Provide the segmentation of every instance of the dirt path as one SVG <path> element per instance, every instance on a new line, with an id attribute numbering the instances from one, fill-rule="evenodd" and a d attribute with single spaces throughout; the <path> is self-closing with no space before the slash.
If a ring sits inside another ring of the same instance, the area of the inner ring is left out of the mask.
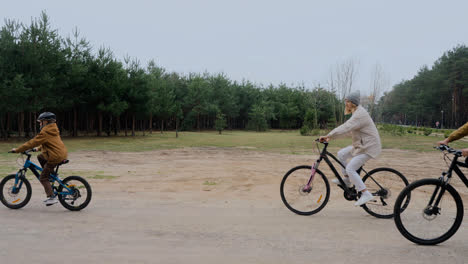
<path id="1" fill-rule="evenodd" d="M 393 220 L 376 219 L 342 198 L 342 192 L 336 187 L 332 186 L 332 196 L 326 208 L 316 215 L 305 217 L 295 215 L 285 208 L 279 196 L 279 184 L 283 175 L 289 168 L 301 164 L 310 164 L 314 156 L 272 154 L 240 149 L 196 148 L 135 153 L 89 152 L 72 153 L 65 171 L 76 171 L 99 177 L 87 177 L 93 186 L 94 196 L 91 205 L 80 213 L 69 212 L 59 205 L 47 208 L 42 205 L 43 192 L 38 181 L 33 181 L 33 199 L 24 209 L 14 211 L 0 206 L 0 223 L 2 227 L 0 245 L 0 263 L 61 263 L 65 261 L 91 263 L 223 263 L 343 263 L 349 261 L 377 261 L 381 263 L 468 263 L 468 224 L 466 218 L 456 235 L 441 245 L 433 247 L 416 246 L 402 237 L 396 229 Z M 408 151 L 386 150 L 380 159 L 370 162 L 365 167 L 390 166 L 402 171 L 410 180 L 439 175 L 444 164 L 439 153 L 417 154 Z M 459 179 L 453 181 L 464 197 L 465 205 L 468 197 Z"/>

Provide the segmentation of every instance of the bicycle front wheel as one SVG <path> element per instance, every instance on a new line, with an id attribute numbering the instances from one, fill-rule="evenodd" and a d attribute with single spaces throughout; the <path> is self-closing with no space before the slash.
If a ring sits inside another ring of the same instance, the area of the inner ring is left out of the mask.
<path id="1" fill-rule="evenodd" d="M 449 184 L 445 185 L 440 179 L 423 179 L 413 183 L 406 187 L 398 197 L 395 204 L 394 211 L 395 217 L 394 221 L 398 229 L 403 236 L 412 242 L 423 245 L 434 245 L 445 241 L 455 234 L 462 222 L 464 212 L 462 200 L 457 191 Z M 402 206 L 409 195 L 412 195 L 405 209 Z M 439 202 L 438 201 L 442 192 L 442 196 Z"/>
<path id="2" fill-rule="evenodd" d="M 0 183 L 0 201 L 7 207 L 11 209 L 19 209 L 25 206 L 30 200 L 32 192 L 31 186 L 28 180 L 24 177 L 20 177 L 18 182 L 19 183 L 15 184 L 16 180 L 16 175 L 12 174 L 5 177 Z"/>
<path id="3" fill-rule="evenodd" d="M 300 215 L 311 215 L 316 213 L 325 207 L 329 199 L 330 193 L 330 189 L 328 181 L 324 174 L 321 171 L 317 170 L 313 180 L 308 187 L 307 185 L 311 176 L 311 166 L 303 165 L 294 168 L 287 172 L 283 178 L 280 188 L 280 192 L 282 200 L 287 208 L 293 212 Z"/>
<path id="4" fill-rule="evenodd" d="M 365 211 L 369 213 L 369 214 L 378 218 L 393 218 L 394 204 L 399 193 L 408 185 L 408 181 L 399 171 L 389 168 L 375 168 L 362 178 L 364 183 L 365 183 L 366 187 L 372 194 L 376 198 L 375 201 L 371 201 L 362 206 Z"/>
<path id="5" fill-rule="evenodd" d="M 79 176 L 70 176 L 63 179 L 63 184 L 67 186 L 67 188 L 61 185 L 58 188 L 58 198 L 61 204 L 67 209 L 73 211 L 78 211 L 83 209 L 89 204 L 91 200 L 92 194 L 91 188 L 88 182 L 83 178 Z"/>

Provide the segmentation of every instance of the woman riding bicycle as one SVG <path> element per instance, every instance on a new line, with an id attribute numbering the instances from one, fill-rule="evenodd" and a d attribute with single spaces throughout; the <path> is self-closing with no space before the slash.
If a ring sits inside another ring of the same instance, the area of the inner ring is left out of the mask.
<path id="1" fill-rule="evenodd" d="M 342 149 L 338 153 L 338 158 L 345 167 L 342 171 L 344 175 L 343 181 L 349 186 L 355 185 L 357 190 L 362 193 L 360 198 L 355 204 L 355 206 L 360 206 L 372 200 L 373 196 L 367 189 L 357 171 L 361 167 L 371 158 L 375 158 L 381 153 L 381 145 L 379 133 L 372 119 L 368 113 L 360 104 L 360 94 L 358 90 L 345 97 L 345 114 L 352 114 L 350 119 L 340 126 L 332 130 L 328 135 L 319 137 L 321 142 L 328 141 L 343 135 L 350 133 L 352 137 L 352 145 Z M 331 181 L 337 184 L 341 183 L 337 178 Z M 348 164 L 347 159 L 351 159 Z"/>
<path id="2" fill-rule="evenodd" d="M 35 137 L 18 148 L 13 148 L 12 151 L 17 153 L 21 153 L 27 150 L 40 146 L 41 154 L 37 156 L 40 163 L 43 168 L 40 178 L 40 181 L 44 188 L 47 198 L 43 203 L 48 206 L 58 202 L 57 197 L 53 195 L 53 191 L 49 180 L 49 176 L 60 162 L 67 158 L 67 150 L 60 137 L 60 133 L 56 123 L 56 118 L 55 114 L 49 112 L 45 112 L 40 114 L 37 120 L 40 124 L 40 133 Z"/>
<path id="3" fill-rule="evenodd" d="M 467 123 L 455 131 L 450 134 L 449 137 L 442 141 L 437 142 L 438 145 L 448 145 L 450 142 L 455 141 L 468 135 L 468 121 Z M 468 156 L 468 148 L 464 148 L 466 149 L 462 149 L 462 155 L 464 156 Z"/>

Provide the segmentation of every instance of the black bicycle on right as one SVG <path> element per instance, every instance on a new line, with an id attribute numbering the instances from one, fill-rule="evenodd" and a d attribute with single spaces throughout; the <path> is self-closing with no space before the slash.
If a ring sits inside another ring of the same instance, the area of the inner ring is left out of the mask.
<path id="1" fill-rule="evenodd" d="M 448 171 L 442 173 L 441 177 L 437 179 L 429 178 L 416 181 L 407 186 L 398 196 L 394 206 L 394 220 L 397 227 L 400 232 L 404 237 L 413 242 L 422 245 L 434 245 L 444 242 L 455 234 L 462 223 L 464 211 L 462 199 L 459 194 L 450 183 L 454 171 L 468 188 L 468 180 L 459 167 L 468 168 L 467 159 L 464 163 L 458 160 L 462 155 L 462 152 L 451 148 L 445 145 L 441 145 L 435 149 L 438 149 L 444 153 L 444 160 L 450 160 L 448 153 L 454 156 L 449 167 Z"/>

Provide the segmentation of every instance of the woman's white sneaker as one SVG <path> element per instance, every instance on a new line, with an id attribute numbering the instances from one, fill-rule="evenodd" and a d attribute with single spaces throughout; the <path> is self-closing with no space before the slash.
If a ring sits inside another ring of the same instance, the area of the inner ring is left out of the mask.
<path id="1" fill-rule="evenodd" d="M 365 191 L 367 192 L 362 193 L 361 197 L 359 199 L 355 204 L 355 206 L 359 206 L 363 205 L 368 202 L 374 199 L 374 197 L 369 191 Z"/>

